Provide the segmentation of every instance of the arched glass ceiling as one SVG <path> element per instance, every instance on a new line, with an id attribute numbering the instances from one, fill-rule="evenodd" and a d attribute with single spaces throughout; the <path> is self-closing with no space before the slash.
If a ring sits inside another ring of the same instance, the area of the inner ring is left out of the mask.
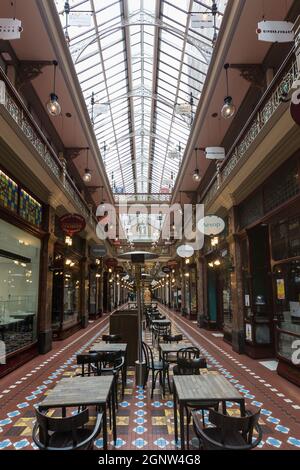
<path id="1" fill-rule="evenodd" d="M 195 25 L 193 19 L 195 13 L 201 12 L 203 22 L 212 19 L 211 10 L 212 0 L 161 0 L 69 0 L 70 13 L 67 17 L 63 12 L 65 0 L 55 0 L 65 32 L 81 86 L 91 117 L 109 180 L 115 193 L 152 194 L 171 192 L 191 129 L 191 116 L 187 109 L 187 115 L 177 114 L 177 106 L 190 103 L 192 96 L 195 111 L 199 101 L 211 58 L 214 35 L 220 27 L 227 0 L 216 0 L 219 13 L 216 18 L 217 29 Z M 90 104 L 94 96 L 94 107 Z"/>

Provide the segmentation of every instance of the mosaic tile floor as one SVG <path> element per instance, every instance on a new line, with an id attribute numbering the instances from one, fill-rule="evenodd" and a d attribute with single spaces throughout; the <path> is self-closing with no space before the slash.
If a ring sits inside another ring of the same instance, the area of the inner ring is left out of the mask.
<path id="1" fill-rule="evenodd" d="M 299 389 L 255 361 L 234 353 L 221 337 L 216 337 L 210 332 L 199 330 L 195 324 L 162 307 L 164 313 L 168 315 L 172 321 L 172 331 L 184 333 L 185 341 L 192 342 L 200 348 L 207 359 L 209 372 L 221 373 L 245 396 L 247 408 L 252 409 L 262 408 L 261 424 L 263 429 L 263 440 L 260 449 L 300 449 L 300 396 Z M 76 370 L 76 355 L 88 349 L 91 344 L 98 340 L 108 327 L 108 316 L 90 324 L 87 330 L 82 330 L 63 342 L 55 342 L 53 351 L 44 356 L 39 356 L 0 381 L 0 450 L 25 450 L 34 448 L 31 437 L 34 418 L 34 406 L 42 400 L 44 395 L 63 377 L 71 376 Z M 144 390 L 136 387 L 134 381 L 134 371 L 128 370 L 128 382 L 124 398 L 120 403 L 117 418 L 118 439 L 115 447 L 110 434 L 110 449 L 141 449 L 146 450 L 175 449 L 173 421 L 173 407 L 172 396 L 167 394 L 163 400 L 159 387 L 151 400 L 149 390 Z M 239 414 L 236 406 L 228 402 L 229 414 Z M 95 444 L 99 450 L 102 446 L 102 439 L 98 439 Z M 191 446 L 198 445 L 191 432 Z M 146 333 L 146 342 L 151 343 L 150 333 Z"/>

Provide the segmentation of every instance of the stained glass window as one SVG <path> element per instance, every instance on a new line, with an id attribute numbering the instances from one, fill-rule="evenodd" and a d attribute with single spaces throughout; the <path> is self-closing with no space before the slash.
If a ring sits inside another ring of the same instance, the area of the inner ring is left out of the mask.
<path id="1" fill-rule="evenodd" d="M 18 185 L 4 173 L 0 169 L 0 205 L 17 213 L 18 207 Z"/>
<path id="2" fill-rule="evenodd" d="M 37 201 L 25 191 L 21 188 L 20 195 L 20 216 L 33 225 L 40 226 L 42 222 L 42 208 L 41 204 Z"/>

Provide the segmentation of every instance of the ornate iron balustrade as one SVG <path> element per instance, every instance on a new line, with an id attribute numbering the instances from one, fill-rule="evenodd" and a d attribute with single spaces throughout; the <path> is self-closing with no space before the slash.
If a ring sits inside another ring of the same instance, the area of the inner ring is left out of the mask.
<path id="1" fill-rule="evenodd" d="M 297 64 L 295 58 L 294 51 L 292 51 L 275 77 L 269 88 L 250 117 L 241 133 L 230 150 L 226 159 L 213 179 L 202 197 L 201 202 L 207 205 L 211 202 L 218 192 L 222 190 L 231 174 L 236 167 L 242 160 L 245 155 L 282 103 L 284 97 L 288 96 L 292 89 L 293 84 L 299 75 Z"/>
<path id="2" fill-rule="evenodd" d="M 62 183 L 65 190 L 77 207 L 79 212 L 95 230 L 97 222 L 89 207 L 81 195 L 68 174 L 65 166 L 48 142 L 44 134 L 27 109 L 22 99 L 13 86 L 1 68 L 0 69 L 0 78 L 5 84 L 5 102 L 4 106 L 6 110 L 46 165 L 52 175 Z"/>

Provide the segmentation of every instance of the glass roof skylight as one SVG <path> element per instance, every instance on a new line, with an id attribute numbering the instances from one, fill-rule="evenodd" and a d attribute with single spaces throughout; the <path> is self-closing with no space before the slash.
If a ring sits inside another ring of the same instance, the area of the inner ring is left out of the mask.
<path id="1" fill-rule="evenodd" d="M 214 37 L 220 26 L 227 0 L 216 0 L 219 12 L 216 18 L 216 30 L 211 25 L 211 0 L 194 1 L 190 0 L 95 0 L 69 0 L 70 15 L 63 13 L 65 0 L 55 0 L 88 109 L 92 120 L 105 168 L 113 190 L 117 194 L 164 194 L 171 193 L 191 129 L 192 118 L 198 104 L 212 55 Z"/>

